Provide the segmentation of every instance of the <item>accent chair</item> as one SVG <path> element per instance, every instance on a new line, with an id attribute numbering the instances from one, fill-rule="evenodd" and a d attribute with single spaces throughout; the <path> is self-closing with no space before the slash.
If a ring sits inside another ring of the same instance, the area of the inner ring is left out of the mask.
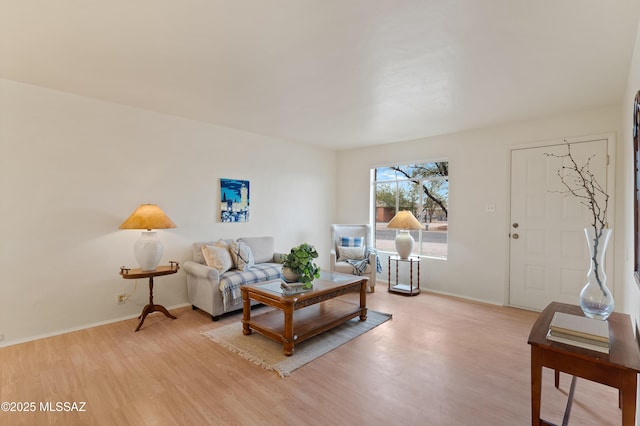
<path id="1" fill-rule="evenodd" d="M 369 291 L 373 293 L 375 291 L 376 277 L 376 258 L 377 254 L 373 248 L 371 226 L 367 224 L 333 224 L 331 227 L 331 235 L 332 247 L 330 257 L 330 270 L 333 272 L 338 272 L 369 277 L 368 284 Z M 360 274 L 354 264 L 364 266 L 365 257 L 368 261 Z"/>

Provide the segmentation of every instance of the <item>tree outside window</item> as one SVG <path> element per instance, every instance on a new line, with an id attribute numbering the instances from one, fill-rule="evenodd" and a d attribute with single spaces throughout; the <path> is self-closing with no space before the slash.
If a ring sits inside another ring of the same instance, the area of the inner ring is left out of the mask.
<path id="1" fill-rule="evenodd" d="M 410 231 L 416 243 L 412 254 L 442 258 L 447 258 L 448 206 L 448 161 L 438 162 L 395 166 L 376 168 L 374 175 L 375 195 L 375 234 L 376 246 L 380 251 L 395 252 L 395 242 L 396 230 L 387 229 L 386 225 L 399 210 L 410 210 L 426 229 Z"/>

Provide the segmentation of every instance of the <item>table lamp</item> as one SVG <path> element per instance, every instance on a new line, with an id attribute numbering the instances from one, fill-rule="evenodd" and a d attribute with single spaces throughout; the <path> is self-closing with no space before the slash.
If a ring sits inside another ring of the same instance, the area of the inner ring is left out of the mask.
<path id="1" fill-rule="evenodd" d="M 410 255 L 412 251 L 414 243 L 414 238 L 410 235 L 409 230 L 416 229 L 423 229 L 423 226 L 410 211 L 403 210 L 397 213 L 387 225 L 387 228 L 394 229 L 400 229 L 400 231 L 397 235 L 395 241 L 396 251 L 401 259 L 407 259 Z"/>
<path id="2" fill-rule="evenodd" d="M 142 229 L 141 236 L 134 246 L 134 255 L 142 271 L 152 271 L 156 269 L 163 253 L 163 247 L 162 242 L 158 239 L 157 234 L 153 229 L 162 229 L 177 228 L 174 223 L 156 204 L 141 204 L 119 227 L 119 229 Z"/>

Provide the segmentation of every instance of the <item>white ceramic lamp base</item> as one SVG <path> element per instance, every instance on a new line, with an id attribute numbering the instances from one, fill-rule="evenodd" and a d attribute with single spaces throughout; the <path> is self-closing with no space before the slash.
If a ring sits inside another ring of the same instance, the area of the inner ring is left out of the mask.
<path id="1" fill-rule="evenodd" d="M 413 247 L 414 243 L 414 239 L 407 230 L 400 230 L 395 240 L 396 251 L 401 259 L 407 259 L 411 254 Z"/>
<path id="2" fill-rule="evenodd" d="M 142 231 L 140 239 L 134 244 L 134 255 L 140 267 L 143 271 L 155 271 L 163 254 L 163 246 L 161 242 L 157 237 L 157 231 Z"/>

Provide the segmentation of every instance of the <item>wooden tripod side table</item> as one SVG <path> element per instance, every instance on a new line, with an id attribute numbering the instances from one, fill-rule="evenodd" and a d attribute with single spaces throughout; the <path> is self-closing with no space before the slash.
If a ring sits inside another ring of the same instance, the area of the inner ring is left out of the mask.
<path id="1" fill-rule="evenodd" d="M 147 315 L 154 312 L 161 312 L 168 317 L 172 319 L 176 319 L 176 317 L 170 314 L 164 306 L 155 304 L 153 300 L 153 277 L 174 274 L 179 270 L 179 266 L 178 262 L 170 262 L 170 265 L 163 266 L 159 266 L 153 271 L 144 271 L 139 268 L 135 269 L 131 269 L 121 268 L 120 275 L 125 279 L 130 279 L 149 278 L 149 303 L 144 307 L 142 312 L 138 318 L 140 321 L 135 331 L 136 333 L 140 329 Z"/>

